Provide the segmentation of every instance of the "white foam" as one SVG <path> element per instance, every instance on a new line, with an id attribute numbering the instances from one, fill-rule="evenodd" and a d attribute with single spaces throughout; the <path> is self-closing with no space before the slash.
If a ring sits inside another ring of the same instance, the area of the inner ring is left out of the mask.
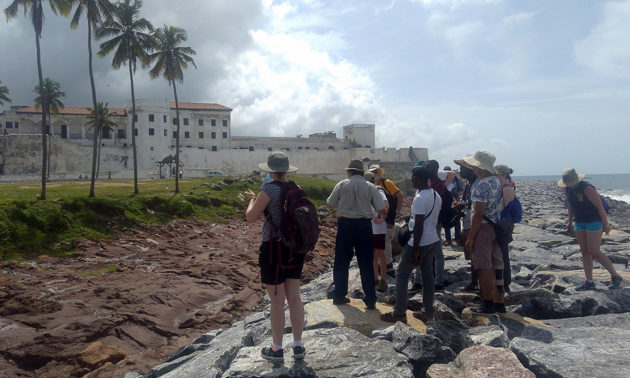
<path id="1" fill-rule="evenodd" d="M 605 190 L 607 191 L 602 191 L 600 194 L 611 198 L 615 200 L 622 201 L 626 202 L 626 203 L 630 204 L 630 193 L 624 191 L 618 190 Z"/>

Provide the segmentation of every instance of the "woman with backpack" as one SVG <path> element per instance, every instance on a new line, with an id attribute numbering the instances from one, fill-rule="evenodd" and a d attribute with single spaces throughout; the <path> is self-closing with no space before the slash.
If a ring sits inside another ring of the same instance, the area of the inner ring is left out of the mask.
<path id="1" fill-rule="evenodd" d="M 617 272 L 608 257 L 600 251 L 602 232 L 609 233 L 611 229 L 601 198 L 594 187 L 584 180 L 585 175 L 577 173 L 574 168 L 563 170 L 561 181 L 556 182 L 559 187 L 564 188 L 567 200 L 568 218 L 567 228 L 569 232 L 574 232 L 580 246 L 585 274 L 585 279 L 582 284 L 577 286 L 575 290 L 595 290 L 595 283 L 592 279 L 593 265 L 593 257 L 611 274 L 611 282 L 608 289 L 615 289 L 621 287 L 622 277 Z"/>
<path id="2" fill-rule="evenodd" d="M 284 303 L 286 298 L 289 309 L 293 340 L 292 350 L 294 359 L 303 359 L 306 352 L 301 340 L 304 323 L 304 309 L 300 294 L 300 282 L 305 254 L 294 254 L 282 243 L 278 240 L 279 230 L 283 217 L 283 188 L 292 183 L 287 180 L 286 174 L 298 170 L 293 166 L 289 165 L 288 157 L 282 152 L 273 152 L 268 157 L 267 162 L 258 165 L 261 170 L 270 173 L 272 181 L 261 186 L 258 196 L 249 189 L 244 193 L 250 200 L 245 214 L 248 222 L 254 223 L 265 213 L 265 220 L 262 234 L 262 244 L 259 249 L 259 264 L 261 271 L 261 281 L 265 286 L 271 302 L 270 315 L 272 338 L 272 345 L 262 349 L 261 354 L 264 359 L 274 362 L 280 362 L 284 360 L 284 351 L 282 346 L 285 323 Z"/>
<path id="3" fill-rule="evenodd" d="M 501 164 L 495 167 L 499 181 L 502 187 L 502 193 L 503 197 L 502 202 L 501 223 L 504 232 L 503 236 L 498 238 L 498 243 L 501 250 L 504 264 L 503 277 L 504 287 L 505 293 L 510 293 L 511 275 L 511 269 L 509 257 L 509 243 L 513 240 L 512 235 L 514 224 L 520 221 L 520 219 L 516 219 L 512 216 L 515 206 L 520 206 L 520 202 L 516 199 L 515 192 L 515 185 L 510 176 L 514 171 L 506 165 Z"/>

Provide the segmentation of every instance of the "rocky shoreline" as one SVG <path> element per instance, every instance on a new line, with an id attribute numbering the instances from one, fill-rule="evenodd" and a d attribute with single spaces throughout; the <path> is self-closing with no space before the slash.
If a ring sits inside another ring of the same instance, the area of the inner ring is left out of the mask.
<path id="1" fill-rule="evenodd" d="M 326 273 L 301 288 L 306 310 L 304 339 L 308 354 L 304 362 L 285 357 L 285 364 L 276 366 L 259 357 L 261 346 L 269 344 L 271 337 L 267 309 L 252 315 L 226 329 L 211 331 L 175 351 L 165 362 L 151 369 L 144 377 L 238 377 L 283 376 L 336 377 L 347 376 L 412 377 L 510 376 L 515 377 L 589 377 L 593 376 L 630 377 L 630 331 L 627 326 L 630 319 L 630 272 L 628 268 L 630 257 L 630 205 L 610 199 L 610 219 L 615 229 L 603 240 L 602 251 L 609 256 L 624 279 L 622 288 L 610 291 L 605 286 L 611 277 L 596 263 L 594 274 L 597 285 L 594 291 L 578 292 L 573 287 L 583 279 L 581 256 L 576 240 L 566 234 L 566 212 L 561 191 L 551 182 L 517 182 L 517 193 L 523 205 L 524 221 L 516 226 L 510 253 L 513 273 L 512 293 L 506 298 L 508 315 L 477 316 L 468 309 L 479 301 L 477 294 L 460 291 L 470 278 L 469 266 L 460 247 L 445 247 L 445 293 L 437 293 L 435 304 L 436 321 L 425 324 L 419 322 L 383 324 L 377 314 L 391 310 L 395 285 L 393 278 L 386 293 L 380 293 L 376 311 L 367 311 L 361 300 L 355 299 L 349 305 L 335 306 L 331 303 L 332 273 Z M 350 274 L 350 297 L 362 297 L 356 264 Z M 421 292 L 409 300 L 410 311 L 420 306 L 422 299 Z M 285 345 L 291 343 L 290 328 L 286 328 Z M 140 377 L 140 373 L 130 372 L 125 378 Z"/>

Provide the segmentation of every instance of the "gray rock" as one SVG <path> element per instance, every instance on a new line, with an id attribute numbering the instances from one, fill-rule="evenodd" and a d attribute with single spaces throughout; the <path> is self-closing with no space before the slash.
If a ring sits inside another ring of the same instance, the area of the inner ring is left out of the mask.
<path id="1" fill-rule="evenodd" d="M 306 358 L 302 361 L 293 360 L 290 348 L 285 349 L 284 364 L 275 365 L 262 359 L 259 347 L 247 347 L 240 350 L 228 370 L 223 373 L 222 377 L 321 377 L 342 377 L 359 376 L 382 377 L 413 377 L 412 368 L 406 357 L 394 351 L 391 347 L 391 342 L 369 338 L 354 330 L 342 327 L 335 329 L 322 329 L 304 332 L 304 340 L 308 340 L 306 345 L 307 351 Z M 285 335 L 284 345 L 290 345 L 292 339 L 291 335 Z"/>
<path id="2" fill-rule="evenodd" d="M 124 378 L 140 378 L 143 376 L 136 372 L 130 372 L 125 374 Z"/>
<path id="3" fill-rule="evenodd" d="M 178 367 L 164 376 L 172 378 L 179 377 L 219 377 L 230 365 L 232 361 L 240 349 L 244 346 L 252 345 L 252 328 L 248 329 L 245 328 L 246 321 L 239 321 L 230 328 L 220 333 L 207 345 L 207 349 L 195 355 L 185 364 Z"/>
<path id="4" fill-rule="evenodd" d="M 192 344 L 206 344 L 210 342 L 219 334 L 224 330 L 221 329 L 216 329 L 218 330 L 213 330 L 200 336 L 193 341 Z"/>
<path id="5" fill-rule="evenodd" d="M 472 327 L 468 334 L 468 345 L 486 345 L 494 347 L 498 347 L 507 348 L 509 345 L 509 340 L 507 335 L 501 327 L 497 325 L 492 325 L 488 326 Z"/>
<path id="6" fill-rule="evenodd" d="M 395 326 L 393 324 L 392 326 L 380 329 L 374 330 L 372 333 L 372 338 L 383 340 L 392 341 L 392 334 Z"/>
<path id="7" fill-rule="evenodd" d="M 545 289 L 534 289 L 532 290 L 518 291 L 514 291 L 508 295 L 505 296 L 505 301 L 506 305 L 516 304 L 520 302 L 524 298 L 546 298 L 557 299 L 558 295 L 549 290 Z"/>
<path id="8" fill-rule="evenodd" d="M 147 378 L 151 378 L 160 377 L 164 376 L 190 360 L 194 357 L 194 355 L 188 354 L 176 359 L 163 363 L 152 368 L 145 376 Z"/>
<path id="9" fill-rule="evenodd" d="M 408 325 L 398 322 L 395 326 L 392 336 L 394 350 L 405 355 L 413 365 L 415 374 L 422 372 L 432 363 L 437 362 L 446 362 L 455 359 L 456 355 L 452 349 L 444 345 L 441 340 L 434 336 L 423 334 L 417 331 Z"/>
<path id="10" fill-rule="evenodd" d="M 427 335 L 438 337 L 442 343 L 450 348 L 456 353 L 458 353 L 462 350 L 471 345 L 468 340 L 469 328 L 468 326 L 458 321 L 450 320 L 446 320 L 442 321 L 427 322 Z"/>
<path id="11" fill-rule="evenodd" d="M 454 297 L 453 295 L 445 293 L 436 293 L 434 298 L 447 306 L 459 316 L 463 310 L 466 306 L 466 303 Z"/>
<path id="12" fill-rule="evenodd" d="M 627 360 L 630 355 L 630 331 L 627 326 L 630 319 L 630 314 L 625 313 L 548 321 L 551 327 L 528 327 L 521 334 L 510 342 L 510 348 L 524 365 L 538 376 L 551 377 L 590 377 L 594 376 L 609 377 L 630 377 L 630 365 Z"/>

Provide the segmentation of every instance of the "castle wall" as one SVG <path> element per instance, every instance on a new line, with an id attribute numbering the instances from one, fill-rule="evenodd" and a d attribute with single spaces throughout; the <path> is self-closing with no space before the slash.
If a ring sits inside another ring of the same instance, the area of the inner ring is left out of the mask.
<path id="1" fill-rule="evenodd" d="M 410 160 L 408 149 L 387 149 L 356 148 L 350 149 L 316 151 L 317 150 L 286 151 L 292 164 L 299 168 L 298 174 L 335 176 L 344 173 L 344 169 L 353 158 L 363 160 L 366 170 L 370 163 L 377 162 L 386 169 L 388 177 L 401 178 L 408 176 L 409 171 L 415 162 Z M 225 150 L 213 151 L 205 149 L 181 147 L 180 157 L 185 177 L 205 177 L 208 171 L 219 171 L 225 174 L 239 175 L 258 170 L 258 163 L 266 161 L 269 152 L 265 150 Z M 13 179 L 28 179 L 32 174 L 34 179 L 41 171 L 41 135 L 0 135 L 0 163 L 5 168 L 3 181 Z M 50 139 L 50 173 L 52 179 L 73 179 L 91 172 L 92 146 L 80 145 L 54 135 Z M 110 170 L 113 178 L 133 178 L 133 167 L 131 146 L 101 146 L 100 178 L 105 178 Z M 140 160 L 138 166 L 140 178 L 159 178 L 158 164 L 151 159 Z M 418 148 L 413 151 L 418 157 L 424 160 L 428 159 L 427 149 Z M 162 170 L 163 176 L 169 177 L 168 167 L 164 166 Z"/>

